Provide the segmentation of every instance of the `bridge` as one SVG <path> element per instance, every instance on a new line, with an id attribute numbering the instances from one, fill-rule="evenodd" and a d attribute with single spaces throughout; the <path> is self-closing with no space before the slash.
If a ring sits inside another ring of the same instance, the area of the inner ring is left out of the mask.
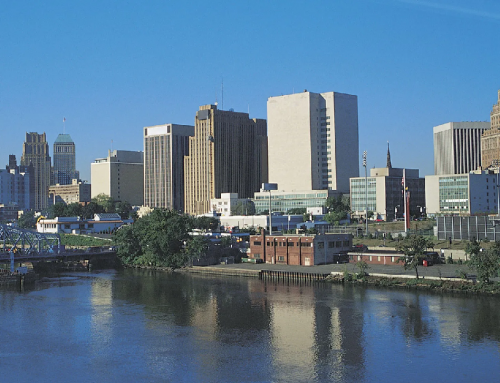
<path id="1" fill-rule="evenodd" d="M 0 263 L 10 263 L 10 270 L 13 274 L 15 270 L 15 263 L 57 260 L 88 259 L 98 256 L 102 257 L 116 254 L 114 250 L 103 250 L 100 248 L 90 248 L 91 251 L 76 249 L 66 250 L 61 244 L 61 240 L 59 234 L 45 233 L 41 233 L 34 231 L 0 224 Z"/>

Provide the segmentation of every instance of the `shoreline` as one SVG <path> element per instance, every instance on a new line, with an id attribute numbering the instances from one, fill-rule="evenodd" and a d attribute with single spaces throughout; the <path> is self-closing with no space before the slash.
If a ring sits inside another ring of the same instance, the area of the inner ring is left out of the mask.
<path id="1" fill-rule="evenodd" d="M 358 285 L 391 288 L 431 291 L 442 293 L 462 293 L 489 296 L 500 296 L 500 284 L 497 280 L 489 284 L 482 284 L 476 281 L 475 275 L 470 274 L 464 279 L 452 274 L 456 274 L 457 270 L 463 272 L 464 267 L 457 265 L 436 265 L 431 267 L 419 268 L 419 280 L 412 270 L 404 270 L 402 266 L 398 266 L 397 272 L 388 273 L 393 266 L 380 265 L 376 267 L 371 265 L 369 271 L 363 276 L 358 277 L 358 270 L 353 263 L 340 265 L 323 265 L 311 267 L 264 264 L 240 264 L 201 266 L 195 266 L 172 270 L 162 267 L 143 267 L 125 266 L 125 267 L 138 269 L 197 274 L 209 276 L 224 276 L 258 278 L 262 280 L 276 281 L 282 283 L 301 283 L 305 282 L 318 283 L 333 283 L 353 286 Z"/>

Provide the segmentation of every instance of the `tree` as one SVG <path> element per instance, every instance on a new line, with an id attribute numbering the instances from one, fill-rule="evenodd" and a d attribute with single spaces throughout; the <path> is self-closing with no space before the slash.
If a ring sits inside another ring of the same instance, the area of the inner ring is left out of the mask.
<path id="1" fill-rule="evenodd" d="M 305 208 L 291 208 L 293 209 L 289 209 L 287 213 L 289 215 L 302 215 L 307 213 L 307 209 Z"/>
<path id="2" fill-rule="evenodd" d="M 19 217 L 18 222 L 18 226 L 23 229 L 32 229 L 36 228 L 36 221 L 35 217 L 34 212 L 33 210 L 30 210 L 26 211 Z"/>
<path id="3" fill-rule="evenodd" d="M 234 215 L 245 215 L 243 216 L 250 215 L 254 215 L 255 213 L 255 206 L 253 202 L 249 200 L 247 201 L 238 201 L 231 209 L 231 214 Z"/>
<path id="4" fill-rule="evenodd" d="M 66 217 L 79 217 L 81 216 L 83 212 L 83 208 L 80 204 L 75 202 L 76 203 L 72 203 L 66 206 L 65 211 L 64 213 Z"/>
<path id="5" fill-rule="evenodd" d="M 198 229 L 204 231 L 213 231 L 217 229 L 219 225 L 219 223 L 218 219 L 214 217 L 200 216 L 201 217 L 197 217 L 193 218 L 193 220 L 192 224 L 194 229 Z"/>
<path id="6" fill-rule="evenodd" d="M 92 202 L 93 202 L 102 207 L 106 213 L 110 213 L 114 212 L 114 203 L 113 199 L 109 196 L 103 193 L 99 193 L 96 197 L 92 198 Z"/>
<path id="7" fill-rule="evenodd" d="M 124 263 L 143 265 L 168 267 L 172 269 L 183 267 L 189 262 L 191 254 L 185 251 L 184 248 L 190 240 L 189 232 L 192 230 L 192 219 L 187 215 L 178 213 L 177 211 L 171 210 L 155 209 L 151 214 L 139 219 L 132 225 L 121 228 L 115 233 L 114 237 L 115 243 L 119 246 L 117 254 Z"/>
<path id="8" fill-rule="evenodd" d="M 404 255 L 398 258 L 398 262 L 403 262 L 404 268 L 405 270 L 414 269 L 416 274 L 416 278 L 419 279 L 418 268 L 420 262 L 424 257 L 425 251 L 429 248 L 433 248 L 434 245 L 432 241 L 428 240 L 420 235 L 411 235 L 406 237 L 400 242 L 396 246 L 396 250 L 403 252 Z"/>
<path id="9" fill-rule="evenodd" d="M 332 224 L 338 225 L 342 219 L 346 219 L 350 210 L 350 204 L 348 196 L 339 195 L 336 197 L 329 197 L 326 202 L 325 205 L 327 212 L 324 217 L 324 220 Z"/>
<path id="10" fill-rule="evenodd" d="M 188 260 L 199 259 L 206 255 L 208 251 L 209 247 L 209 239 L 202 235 L 197 235 L 192 238 L 188 241 L 184 250 L 184 253 L 187 259 Z"/>
<path id="11" fill-rule="evenodd" d="M 115 212 L 119 214 L 122 219 L 126 219 L 130 217 L 130 213 L 133 209 L 130 203 L 126 201 L 121 201 L 123 202 L 117 202 L 115 205 Z"/>
<path id="12" fill-rule="evenodd" d="M 477 271 L 477 276 L 481 283 L 489 283 L 491 278 L 497 276 L 500 270 L 500 242 L 495 242 L 491 248 L 487 250 L 480 248 L 479 243 L 474 240 L 466 247 L 466 251 L 470 256 L 470 261 L 469 266 Z"/>
<path id="13" fill-rule="evenodd" d="M 96 213 L 97 214 L 104 213 L 105 211 L 103 207 L 95 202 L 91 202 L 82 208 L 82 217 L 85 219 L 93 219 Z"/>
<path id="14" fill-rule="evenodd" d="M 58 202 L 49 207 L 49 216 L 54 218 L 57 217 L 64 217 L 66 212 L 66 204 L 62 202 Z"/>

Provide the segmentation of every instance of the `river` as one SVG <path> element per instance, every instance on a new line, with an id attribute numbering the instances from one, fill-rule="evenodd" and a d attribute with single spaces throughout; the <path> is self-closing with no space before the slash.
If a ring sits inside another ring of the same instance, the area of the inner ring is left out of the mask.
<path id="1" fill-rule="evenodd" d="M 500 374 L 500 299 L 494 298 L 323 284 L 315 285 L 287 285 L 250 278 L 224 277 L 206 277 L 192 274 L 129 270 L 66 274 L 56 278 L 47 278 L 23 292 L 0 290 L 1 332 L 0 350 L 1 382 L 20 382 L 449 382 L 498 381 Z"/>

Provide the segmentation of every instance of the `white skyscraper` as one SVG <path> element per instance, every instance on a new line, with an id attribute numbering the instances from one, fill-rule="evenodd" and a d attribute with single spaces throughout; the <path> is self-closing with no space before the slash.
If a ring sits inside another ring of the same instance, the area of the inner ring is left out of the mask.
<path id="1" fill-rule="evenodd" d="M 269 163 L 269 182 L 277 183 L 280 190 L 321 190 L 325 189 L 336 190 L 342 193 L 349 193 L 349 178 L 359 176 L 359 145 L 357 96 L 332 92 L 322 93 L 305 92 L 269 98 L 267 103 L 268 119 Z"/>
<path id="2" fill-rule="evenodd" d="M 481 137 L 484 131 L 490 128 L 490 122 L 449 122 L 433 128 L 434 142 L 434 171 L 435 175 L 455 174 L 464 174 L 478 169 L 481 164 Z"/>

